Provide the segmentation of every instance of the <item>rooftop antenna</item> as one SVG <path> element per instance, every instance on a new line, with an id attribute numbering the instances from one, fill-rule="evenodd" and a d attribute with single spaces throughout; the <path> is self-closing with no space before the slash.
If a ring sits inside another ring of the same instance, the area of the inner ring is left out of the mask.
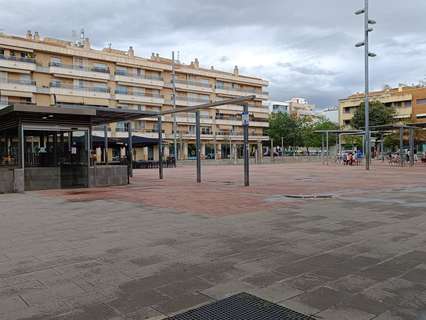
<path id="1" fill-rule="evenodd" d="M 83 27 L 80 32 L 80 40 L 83 44 L 83 42 L 85 38 L 85 32 Z"/>
<path id="2" fill-rule="evenodd" d="M 177 54 L 177 63 L 180 63 L 180 51 L 178 51 Z"/>

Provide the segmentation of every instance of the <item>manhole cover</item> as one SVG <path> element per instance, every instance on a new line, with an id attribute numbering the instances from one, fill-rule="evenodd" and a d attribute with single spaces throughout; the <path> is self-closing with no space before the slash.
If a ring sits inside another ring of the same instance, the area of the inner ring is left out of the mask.
<path id="1" fill-rule="evenodd" d="M 314 318 L 310 317 L 286 308 L 246 293 L 241 293 L 225 299 L 183 313 L 167 319 L 176 320 L 297 320 L 314 320 Z"/>

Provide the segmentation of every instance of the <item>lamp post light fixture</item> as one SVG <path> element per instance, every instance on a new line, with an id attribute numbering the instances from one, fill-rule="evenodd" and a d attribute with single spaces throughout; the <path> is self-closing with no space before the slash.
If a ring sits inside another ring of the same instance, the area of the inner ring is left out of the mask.
<path id="1" fill-rule="evenodd" d="M 374 29 L 369 26 L 376 24 L 376 21 L 369 18 L 369 0 L 364 0 L 365 4 L 364 8 L 356 11 L 354 15 L 359 15 L 364 14 L 364 41 L 356 44 L 355 47 L 364 47 L 365 69 L 365 143 L 364 147 L 365 151 L 366 166 L 366 170 L 370 169 L 371 154 L 370 156 L 371 151 L 370 140 L 371 140 L 369 126 L 369 62 L 369 58 L 376 57 L 376 53 L 369 52 L 369 33 Z"/>

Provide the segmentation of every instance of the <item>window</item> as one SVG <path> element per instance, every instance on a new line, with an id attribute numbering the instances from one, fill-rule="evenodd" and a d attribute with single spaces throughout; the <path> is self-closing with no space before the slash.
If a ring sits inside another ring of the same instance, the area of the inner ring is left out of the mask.
<path id="1" fill-rule="evenodd" d="M 4 55 L 4 49 L 2 48 L 0 48 L 0 55 Z"/>
<path id="2" fill-rule="evenodd" d="M 100 63 L 94 63 L 92 70 L 94 71 L 101 72 L 108 72 L 108 66 L 106 64 Z"/>
<path id="3" fill-rule="evenodd" d="M 74 87 L 79 88 L 83 88 L 84 86 L 84 81 L 79 79 L 75 79 L 74 82 Z"/>
<path id="4" fill-rule="evenodd" d="M 412 102 L 410 101 L 405 101 L 404 103 L 404 107 L 411 107 L 412 106 Z"/>
<path id="5" fill-rule="evenodd" d="M 401 107 L 401 102 L 394 102 L 393 104 L 395 108 L 397 108 Z"/>
<path id="6" fill-rule="evenodd" d="M 128 69 L 125 67 L 117 66 L 116 70 L 116 74 L 119 75 L 124 75 L 124 76 L 128 75 Z"/>
<path id="7" fill-rule="evenodd" d="M 217 81 L 216 84 L 216 88 L 223 89 L 224 89 L 225 85 L 223 81 Z"/>
<path id="8" fill-rule="evenodd" d="M 116 93 L 121 94 L 128 94 L 128 88 L 124 86 L 117 86 L 116 91 Z"/>
<path id="9" fill-rule="evenodd" d="M 143 77 L 145 74 L 145 70 L 141 69 L 136 69 L 136 75 L 139 77 Z"/>
<path id="10" fill-rule="evenodd" d="M 8 97 L 6 96 L 0 96 L 0 105 L 7 105 L 8 103 Z"/>
<path id="11" fill-rule="evenodd" d="M 94 91 L 101 92 L 106 92 L 108 91 L 108 87 L 107 86 L 105 83 L 94 83 L 93 86 Z"/>
<path id="12" fill-rule="evenodd" d="M 416 102 L 416 104 L 421 105 L 426 105 L 426 99 L 417 99 Z"/>
<path id="13" fill-rule="evenodd" d="M 50 61 L 50 65 L 55 66 L 60 66 L 62 63 L 61 58 L 57 57 L 52 57 Z"/>
<path id="14" fill-rule="evenodd" d="M 31 75 L 27 74 L 21 74 L 20 77 L 20 82 L 24 84 L 31 84 L 32 78 L 31 80 Z"/>
<path id="15" fill-rule="evenodd" d="M 74 65 L 78 68 L 83 69 L 84 63 L 83 58 L 81 57 L 74 57 Z"/>
<path id="16" fill-rule="evenodd" d="M 116 131 L 119 132 L 127 132 L 128 130 L 128 123 L 126 122 L 117 122 L 116 127 Z"/>
<path id="17" fill-rule="evenodd" d="M 0 81 L 4 82 L 7 81 L 8 75 L 8 73 L 6 72 L 0 72 Z"/>
<path id="18" fill-rule="evenodd" d="M 61 87 L 61 80 L 55 79 L 51 81 L 51 86 L 54 87 Z"/>
<path id="19" fill-rule="evenodd" d="M 201 134 L 210 135 L 212 134 L 212 130 L 211 127 L 201 127 Z"/>
<path id="20" fill-rule="evenodd" d="M 133 90 L 133 94 L 136 95 L 142 95 L 142 97 L 145 93 L 145 89 L 143 88 L 138 87 L 134 87 Z"/>

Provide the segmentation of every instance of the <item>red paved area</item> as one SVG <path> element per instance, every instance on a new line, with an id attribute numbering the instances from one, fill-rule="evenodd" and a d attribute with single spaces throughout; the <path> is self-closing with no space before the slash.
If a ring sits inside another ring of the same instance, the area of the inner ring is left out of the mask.
<path id="1" fill-rule="evenodd" d="M 339 196 L 360 194 L 366 192 L 370 193 L 380 189 L 381 191 L 397 188 L 424 186 L 426 179 L 426 167 L 422 166 L 411 168 L 390 167 L 377 162 L 372 170 L 368 172 L 362 167 L 324 166 L 317 163 L 293 163 L 289 164 L 263 165 L 251 166 L 251 187 L 243 187 L 243 170 L 241 166 L 204 166 L 203 171 L 203 180 L 201 184 L 195 184 L 195 167 L 186 166 L 173 169 L 164 169 L 164 180 L 158 180 L 158 170 L 136 170 L 130 186 L 71 190 L 45 191 L 41 193 L 48 196 L 59 196 L 71 201 L 90 201 L 102 199 L 108 199 L 126 201 L 154 207 L 173 209 L 177 211 L 215 215 L 224 215 L 251 212 L 256 212 L 276 206 L 277 202 L 284 206 L 291 206 L 299 204 L 297 200 L 284 197 L 286 195 L 313 195 L 330 194 Z"/>

